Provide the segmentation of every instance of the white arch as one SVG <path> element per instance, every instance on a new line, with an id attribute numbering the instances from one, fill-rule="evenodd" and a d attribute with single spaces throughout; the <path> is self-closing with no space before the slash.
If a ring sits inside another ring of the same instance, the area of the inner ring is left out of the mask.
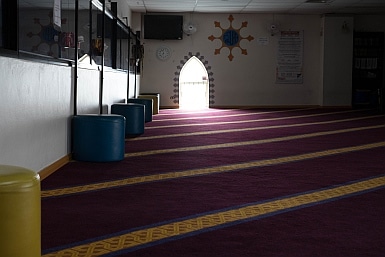
<path id="1" fill-rule="evenodd" d="M 181 70 L 179 80 L 179 109 L 202 109 L 209 108 L 209 87 L 208 74 L 206 69 L 203 63 L 196 57 L 192 56 L 184 65 Z"/>

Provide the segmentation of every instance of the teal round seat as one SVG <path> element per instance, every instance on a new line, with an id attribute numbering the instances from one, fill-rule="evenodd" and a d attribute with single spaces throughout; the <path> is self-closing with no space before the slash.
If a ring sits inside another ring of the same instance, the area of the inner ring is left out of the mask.
<path id="1" fill-rule="evenodd" d="M 72 129 L 73 138 L 72 142 L 73 150 L 73 159 L 80 161 L 99 162 L 104 162 L 119 161 L 124 159 L 125 149 L 125 117 L 121 115 L 99 115 L 87 114 L 85 115 L 77 115 L 72 118 Z"/>
<path id="2" fill-rule="evenodd" d="M 132 103 L 141 104 L 145 106 L 145 122 L 150 122 L 152 121 L 153 111 L 153 101 L 152 99 L 142 98 L 129 98 L 128 100 L 127 98 L 127 103 Z"/>
<path id="3" fill-rule="evenodd" d="M 145 106 L 142 104 L 130 103 L 124 104 L 126 103 L 119 103 L 111 105 L 111 114 L 116 114 L 124 116 L 126 118 L 125 135 L 129 137 L 132 136 L 136 136 L 140 135 L 144 133 L 145 123 Z"/>

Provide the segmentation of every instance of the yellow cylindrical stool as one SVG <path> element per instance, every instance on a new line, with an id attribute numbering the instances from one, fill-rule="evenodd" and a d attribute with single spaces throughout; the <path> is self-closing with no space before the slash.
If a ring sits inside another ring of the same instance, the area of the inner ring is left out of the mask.
<path id="1" fill-rule="evenodd" d="M 0 165 L 0 256 L 9 257 L 41 257 L 41 208 L 40 185 L 40 178 L 38 174 L 30 170 L 21 167 L 5 165 Z"/>
<path id="2" fill-rule="evenodd" d="M 160 105 L 160 94 L 158 93 L 144 93 L 139 95 L 138 98 L 152 99 L 153 101 L 153 113 L 154 115 L 159 113 Z"/>

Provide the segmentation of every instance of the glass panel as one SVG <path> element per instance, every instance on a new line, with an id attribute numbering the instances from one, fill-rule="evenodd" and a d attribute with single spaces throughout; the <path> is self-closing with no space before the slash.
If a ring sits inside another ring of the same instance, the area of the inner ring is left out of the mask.
<path id="1" fill-rule="evenodd" d="M 27 53 L 38 57 L 75 61 L 75 56 L 78 54 L 79 66 L 97 68 L 101 65 L 122 70 L 129 70 L 131 64 L 129 58 L 131 52 L 130 37 L 130 30 L 121 20 L 115 19 L 110 10 L 106 9 L 106 11 L 103 15 L 103 6 L 100 0 L 47 0 L 43 1 L 39 0 L 33 0 L 5 1 L 0 0 L 0 48 L 4 48 L 12 50 L 18 50 L 22 53 Z M 78 1 L 78 22 L 77 26 L 78 36 L 76 45 L 75 34 L 75 5 Z M 104 34 L 103 32 L 103 21 L 104 22 Z M 14 16 L 14 20 L 10 19 Z"/>
<path id="2" fill-rule="evenodd" d="M 89 60 L 90 52 L 90 14 L 91 16 L 90 7 L 91 6 L 89 0 L 79 0 L 78 21 L 78 56 L 79 60 L 82 60 L 87 58 L 88 56 L 87 63 L 89 63 L 90 59 Z"/>
<path id="3" fill-rule="evenodd" d="M 124 36 L 123 31 L 121 26 L 117 26 L 117 34 L 116 51 L 116 68 L 118 69 L 122 69 L 122 58 L 121 54 L 122 50 L 122 37 Z"/>
<path id="4" fill-rule="evenodd" d="M 19 50 L 45 56 L 49 56 L 55 58 L 74 59 L 75 50 L 74 41 L 74 8 L 75 10 L 74 1 L 66 0 L 56 1 L 43 2 L 36 0 L 19 0 Z M 55 12 L 56 16 L 60 23 L 54 25 L 54 13 L 55 7 L 58 12 Z M 55 3 L 59 3 L 56 7 Z"/>
<path id="5" fill-rule="evenodd" d="M 75 6 L 74 1 L 66 0 L 62 0 L 61 23 L 61 30 L 59 34 L 59 47 L 60 51 L 59 54 L 59 58 L 73 60 L 75 60 L 76 49 L 75 42 Z"/>
<path id="6" fill-rule="evenodd" d="M 0 2 L 0 48 L 3 48 L 3 22 L 2 24 L 3 17 L 2 2 L 1 0 Z"/>
<path id="7" fill-rule="evenodd" d="M 134 35 L 132 34 L 130 34 L 130 41 L 129 58 L 129 71 L 130 73 L 134 73 L 138 70 L 136 70 L 136 64 L 137 66 L 135 55 L 134 57 L 136 50 L 136 39 Z"/>
<path id="8" fill-rule="evenodd" d="M 123 25 L 118 22 L 117 33 L 117 51 L 116 56 L 117 56 L 116 60 L 117 64 L 115 68 L 123 70 L 128 70 L 128 61 L 129 41 L 129 32 L 127 28 Z"/>
<path id="9" fill-rule="evenodd" d="M 101 9 L 100 9 L 94 5 L 92 5 L 91 22 L 92 33 L 91 34 L 91 52 L 90 50 L 92 62 L 96 63 L 98 65 L 102 65 L 102 54 L 103 56 L 102 37 L 101 18 L 103 14 L 102 13 Z"/>
<path id="10" fill-rule="evenodd" d="M 105 34 L 104 32 L 105 37 L 104 44 L 104 65 L 108 67 L 112 67 L 112 54 L 111 56 L 112 47 L 111 43 L 113 34 L 113 19 L 106 15 L 104 15 L 104 20 L 105 24 L 104 29 L 105 27 Z"/>
<path id="11" fill-rule="evenodd" d="M 92 58 L 92 47 L 91 49 L 92 42 L 92 38 L 96 32 L 96 25 L 96 21 L 93 21 L 93 13 L 97 12 L 97 8 L 92 5 L 91 1 L 87 0 L 79 0 L 78 25 L 78 56 L 79 66 L 81 67 L 94 68 L 98 68 Z"/>

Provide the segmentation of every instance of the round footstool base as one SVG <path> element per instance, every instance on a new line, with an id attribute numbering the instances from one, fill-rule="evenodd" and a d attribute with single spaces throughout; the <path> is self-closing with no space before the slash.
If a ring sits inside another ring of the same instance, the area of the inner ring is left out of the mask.
<path id="1" fill-rule="evenodd" d="M 72 118 L 73 136 L 73 159 L 80 161 L 97 162 L 106 162 L 119 161 L 124 159 L 125 149 L 125 117 L 120 115 L 96 115 L 91 114 L 87 115 L 77 115 Z"/>
<path id="2" fill-rule="evenodd" d="M 126 104 L 122 103 L 119 103 L 111 105 L 111 114 L 116 114 L 124 116 L 126 118 L 126 122 L 125 133 L 126 137 L 135 137 L 140 135 L 144 133 L 145 125 L 145 106 L 141 104 L 129 103 Z"/>
<path id="3" fill-rule="evenodd" d="M 160 94 L 158 93 L 143 93 L 138 96 L 138 98 L 145 99 L 152 99 L 153 101 L 153 115 L 155 115 L 159 113 L 160 107 Z"/>
<path id="4" fill-rule="evenodd" d="M 127 103 L 132 103 L 141 104 L 145 106 L 145 122 L 150 122 L 152 121 L 153 109 L 153 100 L 151 99 L 133 98 L 129 98 L 128 100 L 127 98 Z"/>

